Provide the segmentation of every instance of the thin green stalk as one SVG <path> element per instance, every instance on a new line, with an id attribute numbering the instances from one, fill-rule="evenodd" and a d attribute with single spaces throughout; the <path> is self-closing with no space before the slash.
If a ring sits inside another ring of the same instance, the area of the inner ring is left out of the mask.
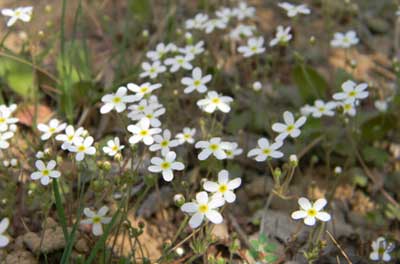
<path id="1" fill-rule="evenodd" d="M 53 179 L 53 189 L 55 198 L 56 206 L 58 217 L 62 227 L 62 229 L 64 236 L 65 241 L 69 241 L 68 240 L 67 221 L 66 220 L 65 214 L 62 202 L 57 179 Z"/>

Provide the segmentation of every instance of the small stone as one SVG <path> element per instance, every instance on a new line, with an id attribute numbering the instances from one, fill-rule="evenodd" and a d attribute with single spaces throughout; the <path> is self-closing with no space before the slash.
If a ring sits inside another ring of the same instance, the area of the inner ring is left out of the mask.
<path id="1" fill-rule="evenodd" d="M 5 264 L 36 264 L 38 263 L 34 256 L 33 256 L 31 252 L 24 250 L 20 250 L 22 251 L 16 251 L 12 252 L 7 256 L 5 260 Z"/>
<path id="2" fill-rule="evenodd" d="M 229 239 L 229 236 L 228 229 L 225 223 L 221 223 L 223 224 L 218 224 L 214 225 L 213 229 L 212 230 L 211 235 L 215 237 L 220 240 L 225 240 Z"/>
<path id="3" fill-rule="evenodd" d="M 50 253 L 60 249 L 64 248 L 66 244 L 64 237 L 63 232 L 61 227 L 54 228 L 46 229 L 41 246 L 41 237 L 35 233 L 29 232 L 24 235 L 24 243 L 32 252 L 37 253 Z"/>
<path id="4" fill-rule="evenodd" d="M 89 247 L 86 240 L 82 238 L 78 240 L 75 245 L 75 249 L 80 253 L 85 253 L 89 252 Z"/>

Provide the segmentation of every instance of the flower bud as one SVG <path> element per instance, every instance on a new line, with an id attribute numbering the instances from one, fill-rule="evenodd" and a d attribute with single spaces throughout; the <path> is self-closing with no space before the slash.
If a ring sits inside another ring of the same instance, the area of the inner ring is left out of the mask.
<path id="1" fill-rule="evenodd" d="M 14 158 L 12 159 L 11 159 L 10 163 L 12 167 L 16 167 L 18 164 L 18 160 Z"/>
<path id="2" fill-rule="evenodd" d="M 313 45 L 316 43 L 316 39 L 315 36 L 311 36 L 309 40 L 309 42 L 312 46 Z"/>
<path id="3" fill-rule="evenodd" d="M 334 173 L 337 175 L 341 174 L 342 172 L 342 168 L 340 166 L 336 166 L 334 169 Z"/>
<path id="4" fill-rule="evenodd" d="M 254 91 L 260 91 L 262 89 L 262 85 L 261 82 L 257 81 L 253 83 L 252 87 Z"/>
<path id="5" fill-rule="evenodd" d="M 290 162 L 290 165 L 293 167 L 297 167 L 298 163 L 298 160 L 297 155 L 293 154 L 292 155 L 291 154 L 289 158 Z"/>
<path id="6" fill-rule="evenodd" d="M 181 207 L 185 202 L 185 199 L 183 195 L 181 194 L 177 194 L 175 195 L 174 195 L 173 199 L 175 203 L 175 204 L 177 207 Z"/>

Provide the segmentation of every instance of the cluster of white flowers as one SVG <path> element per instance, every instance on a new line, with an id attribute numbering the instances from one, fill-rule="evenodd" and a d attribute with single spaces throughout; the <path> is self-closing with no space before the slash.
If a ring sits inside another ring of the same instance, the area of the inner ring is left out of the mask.
<path id="1" fill-rule="evenodd" d="M 233 203 L 236 199 L 236 195 L 233 191 L 238 188 L 241 184 L 241 178 L 236 178 L 232 180 L 229 180 L 229 173 L 227 170 L 223 170 L 218 173 L 218 182 L 209 181 L 205 181 L 203 185 L 204 190 L 196 194 L 196 199 L 191 202 L 186 203 L 181 206 L 181 210 L 191 215 L 189 223 L 190 227 L 194 229 L 200 226 L 205 218 L 206 218 L 211 222 L 215 224 L 219 224 L 223 222 L 223 218 L 221 214 L 217 209 L 225 204 L 225 202 L 229 203 Z M 211 195 L 212 194 L 210 198 L 207 193 L 208 191 Z"/>
<path id="2" fill-rule="evenodd" d="M 97 152 L 94 146 L 93 147 L 94 139 L 88 133 L 85 129 L 81 127 L 76 129 L 71 125 L 67 125 L 66 123 L 62 123 L 57 119 L 51 119 L 48 124 L 39 123 L 37 127 L 42 133 L 41 138 L 43 141 L 47 141 L 55 135 L 55 140 L 62 142 L 61 148 L 68 151 L 76 154 L 74 158 L 78 161 L 82 161 L 86 155 L 93 155 Z M 64 134 L 60 133 L 64 132 Z"/>
<path id="3" fill-rule="evenodd" d="M 319 118 L 323 116 L 335 116 L 335 109 L 341 109 L 342 113 L 351 116 L 356 116 L 356 106 L 360 104 L 360 101 L 368 97 L 369 93 L 367 90 L 368 86 L 366 83 L 362 83 L 358 84 L 353 81 L 349 80 L 341 84 L 342 91 L 337 93 L 333 94 L 334 101 L 325 102 L 319 99 L 315 101 L 313 106 L 307 105 L 303 106 L 301 109 L 302 114 L 307 116 L 310 115 L 315 118 Z"/>
<path id="4" fill-rule="evenodd" d="M 12 115 L 15 111 L 17 109 L 17 105 L 13 104 L 9 106 L 4 105 L 0 105 L 0 150 L 9 148 L 10 144 L 9 141 L 14 135 L 17 129 L 16 123 L 18 122 L 18 118 L 13 117 Z"/>

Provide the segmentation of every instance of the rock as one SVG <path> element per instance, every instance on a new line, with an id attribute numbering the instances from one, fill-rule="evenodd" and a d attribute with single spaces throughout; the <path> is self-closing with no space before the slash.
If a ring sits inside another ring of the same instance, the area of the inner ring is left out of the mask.
<path id="1" fill-rule="evenodd" d="M 75 247 L 76 251 L 78 251 L 80 253 L 85 253 L 89 252 L 90 249 L 88 245 L 86 240 L 82 238 L 80 239 L 75 243 Z"/>
<path id="2" fill-rule="evenodd" d="M 306 228 L 300 227 L 300 229 L 298 228 L 298 224 L 291 219 L 289 215 L 285 212 L 273 210 L 269 209 L 266 214 L 264 218 L 264 222 L 262 227 L 265 234 L 269 237 L 277 238 L 281 241 L 289 241 L 292 235 L 298 232 L 297 237 L 297 241 L 304 241 L 307 239 L 307 235 Z"/>
<path id="3" fill-rule="evenodd" d="M 41 246 L 41 238 L 38 234 L 31 232 L 26 233 L 23 238 L 24 243 L 32 252 L 37 253 L 50 253 L 60 249 L 64 248 L 66 244 L 64 237 L 63 232 L 61 227 L 46 229 L 43 239 Z"/>
<path id="4" fill-rule="evenodd" d="M 245 185 L 244 187 L 247 195 L 251 198 L 257 196 L 265 196 L 267 190 L 270 191 L 273 185 L 273 182 L 271 178 L 267 176 L 259 176 L 253 178 L 250 183 Z"/>
<path id="5" fill-rule="evenodd" d="M 218 224 L 214 225 L 212 230 L 211 235 L 215 237 L 220 240 L 225 240 L 229 239 L 229 235 L 227 225 L 224 223 L 220 224 Z"/>
<path id="6" fill-rule="evenodd" d="M 18 236 L 15 240 L 13 244 L 13 249 L 14 251 L 21 250 L 25 249 L 23 241 L 23 236 Z"/>
<path id="7" fill-rule="evenodd" d="M 9 254 L 6 258 L 5 260 L 5 264 L 37 264 L 38 262 L 35 258 L 31 252 L 24 250 L 20 250 L 22 251 L 14 251 Z"/>
<path id="8" fill-rule="evenodd" d="M 390 27 L 389 23 L 385 20 L 381 18 L 377 17 L 371 17 L 371 16 L 366 18 L 366 23 L 369 29 L 374 33 L 385 33 L 389 31 Z"/>
<path id="9" fill-rule="evenodd" d="M 43 224 L 42 228 L 51 229 L 49 228 L 54 228 L 59 226 L 58 224 L 53 218 L 49 217 L 48 217 L 46 221 L 47 222 L 44 222 L 43 223 Z M 44 228 L 44 223 L 45 223 L 46 223 L 46 225 Z"/>

